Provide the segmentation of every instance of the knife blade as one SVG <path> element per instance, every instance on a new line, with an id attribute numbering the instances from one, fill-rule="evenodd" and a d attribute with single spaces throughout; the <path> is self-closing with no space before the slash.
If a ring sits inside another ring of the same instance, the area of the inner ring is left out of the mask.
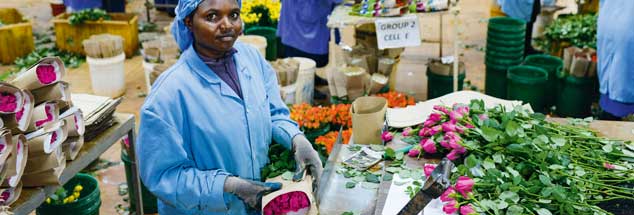
<path id="1" fill-rule="evenodd" d="M 335 144 L 334 144 L 323 171 L 319 182 L 318 183 L 319 186 L 316 194 L 317 198 L 317 205 L 320 204 L 325 192 L 324 192 L 327 187 L 335 168 L 335 163 L 343 145 L 342 141 L 343 141 L 342 133 L 344 128 L 342 126 L 339 130 Z"/>
<path id="2" fill-rule="evenodd" d="M 449 175 L 454 166 L 454 164 L 445 157 L 441 161 L 439 165 L 434 169 L 426 181 L 424 185 L 415 195 L 405 206 L 398 214 L 401 215 L 416 215 L 423 210 L 426 205 L 432 200 L 439 197 L 450 185 L 451 183 L 449 180 Z"/>

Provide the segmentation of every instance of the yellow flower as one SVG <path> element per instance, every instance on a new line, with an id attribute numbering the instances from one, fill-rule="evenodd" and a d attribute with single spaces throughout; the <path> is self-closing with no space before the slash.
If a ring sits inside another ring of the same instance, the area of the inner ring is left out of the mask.
<path id="1" fill-rule="evenodd" d="M 50 198 L 47 198 L 46 201 L 47 204 L 50 204 L 51 200 Z"/>
<path id="2" fill-rule="evenodd" d="M 74 196 L 69 196 L 68 198 L 68 202 L 74 202 L 75 198 Z"/>
<path id="3" fill-rule="evenodd" d="M 79 192 L 83 190 L 83 187 L 80 185 L 76 185 L 74 189 L 75 192 Z"/>

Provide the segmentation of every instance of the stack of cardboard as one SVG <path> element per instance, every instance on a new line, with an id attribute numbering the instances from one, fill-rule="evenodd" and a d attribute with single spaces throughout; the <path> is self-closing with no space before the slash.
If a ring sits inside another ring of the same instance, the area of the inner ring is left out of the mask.
<path id="1" fill-rule="evenodd" d="M 595 77 L 597 74 L 597 54 L 595 49 L 589 48 L 583 49 L 576 47 L 570 47 L 565 49 L 564 50 L 564 71 L 568 74 L 578 78 L 591 77 Z"/>
<path id="2" fill-rule="evenodd" d="M 7 160 L 8 164 L 7 171 L 10 177 L 3 180 L 2 187 L 16 187 L 22 185 L 26 187 L 33 187 L 60 184 L 59 178 L 66 165 L 66 158 L 62 145 L 72 145 L 71 140 L 77 142 L 82 139 L 83 129 L 83 115 L 77 108 L 73 107 L 68 83 L 62 81 L 65 71 L 63 63 L 58 57 L 48 57 L 42 59 L 37 63 L 18 75 L 8 84 L 4 84 L 5 89 L 16 88 L 12 90 L 2 90 L 7 93 L 20 92 L 21 96 L 15 96 L 16 105 L 11 105 L 11 99 L 0 101 L 0 106 L 16 107 L 14 112 L 5 112 L 2 118 L 4 126 L 10 133 L 14 150 L 15 158 Z M 79 152 L 78 146 L 73 152 L 69 147 L 68 154 Z M 20 189 L 12 189 L 14 193 Z M 2 191 L 11 191 L 10 188 Z"/>
<path id="3" fill-rule="evenodd" d="M 85 127 L 84 136 L 84 141 L 90 141 L 115 124 L 115 121 L 113 115 L 118 105 L 121 101 L 121 98 L 115 99 L 107 97 L 85 94 L 73 94 L 73 103 L 84 115 L 84 123 Z"/>
<path id="4" fill-rule="evenodd" d="M 400 61 L 400 55 L 404 50 L 404 48 L 379 50 L 377 46 L 376 32 L 374 24 L 367 24 L 357 27 L 355 33 L 356 45 L 352 47 L 342 45 L 338 51 L 343 57 L 334 59 L 337 68 L 328 73 L 328 79 L 330 92 L 332 96 L 343 98 L 351 101 L 361 96 L 375 94 L 382 90 L 388 83 L 394 74 Z"/>

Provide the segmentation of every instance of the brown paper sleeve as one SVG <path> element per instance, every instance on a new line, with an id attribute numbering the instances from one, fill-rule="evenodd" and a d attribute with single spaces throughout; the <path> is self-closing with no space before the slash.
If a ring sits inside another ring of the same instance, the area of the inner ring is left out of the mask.
<path id="1" fill-rule="evenodd" d="M 27 129 L 27 132 L 31 132 L 54 123 L 59 120 L 59 115 L 60 111 L 59 108 L 59 104 L 55 102 L 48 102 L 40 104 L 34 107 L 31 119 L 31 121 Z M 50 110 L 52 114 L 52 120 L 43 124 L 39 126 L 36 126 L 36 122 L 42 120 L 47 119 L 46 105 L 47 106 L 51 106 Z"/>
<path id="2" fill-rule="evenodd" d="M 12 154 L 7 161 L 7 175 L 5 179 L 2 184 L 2 187 L 16 187 L 19 183 L 27 162 L 28 156 L 28 145 L 26 145 L 26 139 L 24 135 L 15 135 L 13 138 L 14 148 Z"/>
<path id="3" fill-rule="evenodd" d="M 36 71 L 38 66 L 46 64 L 55 66 L 57 75 L 56 80 L 47 85 L 50 85 L 62 80 L 65 74 L 65 70 L 64 65 L 60 58 L 56 57 L 45 57 L 47 58 L 42 58 L 39 62 L 33 65 L 25 71 L 17 75 L 17 77 L 10 83 L 21 89 L 32 90 L 40 88 L 46 86 L 46 85 L 41 83 L 38 78 Z"/>
<path id="4" fill-rule="evenodd" d="M 5 114 L 15 113 L 19 111 L 23 107 L 25 98 L 23 91 L 16 87 L 6 83 L 0 82 L 0 93 L 5 94 L 13 94 L 16 98 L 16 108 L 13 110 L 4 111 L 0 111 L 0 113 Z"/>
<path id="5" fill-rule="evenodd" d="M 303 180 L 298 182 L 290 181 L 285 180 L 280 176 L 266 180 L 266 182 L 278 182 L 282 184 L 282 189 L 274 192 L 267 195 L 262 198 L 262 209 L 263 211 L 267 204 L 277 197 L 287 193 L 299 191 L 305 193 L 308 197 L 310 201 L 310 208 L 307 214 L 310 215 L 318 215 L 318 210 L 313 192 L 312 191 L 312 176 L 306 175 Z"/>
<path id="6" fill-rule="evenodd" d="M 32 90 L 32 93 L 35 99 L 35 104 L 38 105 L 44 102 L 49 101 L 67 101 L 65 102 L 71 101 L 71 95 L 69 85 L 68 83 L 62 81 L 55 84 L 43 87 L 38 89 Z"/>
<path id="7" fill-rule="evenodd" d="M 59 179 L 63 171 L 66 166 L 66 161 L 62 158 L 58 166 L 52 169 L 49 169 L 44 171 L 31 174 L 24 174 L 22 177 L 22 182 L 24 187 L 38 187 L 50 185 L 61 185 L 61 181 Z"/>
<path id="8" fill-rule="evenodd" d="M 83 135 L 78 137 L 69 137 L 66 141 L 66 142 L 62 144 L 62 147 L 67 160 L 71 160 L 71 161 L 75 159 L 79 153 L 80 150 L 84 143 L 84 139 Z"/>
<path id="9" fill-rule="evenodd" d="M 16 186 L 14 187 L 4 188 L 0 189 L 0 196 L 8 196 L 8 198 L 7 199 L 3 199 L 0 201 L 0 205 L 5 206 L 11 205 L 13 203 L 18 199 L 21 194 L 22 188 L 23 186 L 21 182 Z M 9 195 L 4 195 L 5 191 L 9 193 Z"/>
<path id="10" fill-rule="evenodd" d="M 351 112 L 353 125 L 353 136 L 355 144 L 382 144 L 381 135 L 385 118 L 385 113 L 387 109 L 387 99 L 380 97 L 359 97 L 352 104 Z"/>

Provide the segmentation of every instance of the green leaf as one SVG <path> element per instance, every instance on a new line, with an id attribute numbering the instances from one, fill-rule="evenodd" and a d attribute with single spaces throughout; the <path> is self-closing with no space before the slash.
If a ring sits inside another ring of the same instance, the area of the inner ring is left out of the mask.
<path id="1" fill-rule="evenodd" d="M 607 153 L 611 153 L 613 150 L 612 144 L 610 143 L 607 144 L 602 147 L 603 151 L 605 151 Z"/>
<path id="2" fill-rule="evenodd" d="M 516 203 L 518 202 L 520 198 L 518 194 L 515 192 L 510 191 L 506 191 L 502 193 L 501 193 L 499 197 L 500 199 L 505 200 L 509 200 L 514 203 Z"/>
<path id="3" fill-rule="evenodd" d="M 345 186 L 347 189 L 351 189 L 355 187 L 357 183 L 355 182 L 347 182 L 345 185 Z"/>
<path id="4" fill-rule="evenodd" d="M 517 136 L 520 132 L 521 127 L 514 121 L 509 121 L 506 126 L 505 132 L 511 137 L 513 137 Z"/>
<path id="5" fill-rule="evenodd" d="M 411 173 L 411 178 L 414 180 L 419 180 L 423 178 L 424 173 L 422 169 L 415 169 L 417 170 L 412 170 Z"/>
<path id="6" fill-rule="evenodd" d="M 354 213 L 352 212 L 346 211 L 348 212 L 344 212 L 340 214 L 342 215 L 354 215 Z"/>
<path id="7" fill-rule="evenodd" d="M 361 183 L 362 188 L 369 189 L 378 189 L 380 185 L 379 183 L 374 183 L 365 182 Z"/>
<path id="8" fill-rule="evenodd" d="M 395 154 L 395 151 L 393 149 L 388 147 L 389 148 L 385 149 L 384 158 L 386 160 L 394 160 L 396 152 Z"/>
<path id="9" fill-rule="evenodd" d="M 380 183 L 379 177 L 377 175 L 371 174 L 367 174 L 365 178 L 366 182 L 375 183 Z"/>
<path id="10" fill-rule="evenodd" d="M 514 205 L 510 206 L 507 210 L 507 215 L 518 215 L 523 214 L 524 209 L 523 208 L 523 207 L 517 205 Z"/>
<path id="11" fill-rule="evenodd" d="M 495 169 L 496 167 L 495 168 L 495 163 L 491 160 L 488 158 L 482 163 L 482 166 L 486 169 Z"/>
<path id="12" fill-rule="evenodd" d="M 288 181 L 292 180 L 294 174 L 292 173 L 294 172 L 287 171 L 283 173 L 281 177 L 283 178 L 281 179 Z"/>
<path id="13" fill-rule="evenodd" d="M 549 169 L 556 170 L 565 169 L 565 167 L 560 165 L 554 164 L 552 165 L 551 166 L 550 164 Z"/>
<path id="14" fill-rule="evenodd" d="M 404 153 L 396 153 L 395 158 L 397 160 L 402 160 L 404 157 Z"/>
<path id="15" fill-rule="evenodd" d="M 552 183 L 550 177 L 549 177 L 545 175 L 539 175 L 539 179 L 541 182 L 543 184 L 547 186 L 552 186 Z"/>
<path id="16" fill-rule="evenodd" d="M 387 148 L 382 145 L 370 145 L 370 149 L 371 149 L 375 151 L 385 151 L 386 149 Z"/>
<path id="17" fill-rule="evenodd" d="M 535 212 L 539 215 L 552 215 L 552 214 L 549 210 L 542 208 L 539 208 L 535 209 Z"/>
<path id="18" fill-rule="evenodd" d="M 348 148 L 349 151 L 353 152 L 360 151 L 362 148 L 362 146 L 358 145 L 350 145 Z"/>
<path id="19" fill-rule="evenodd" d="M 360 175 L 354 177 L 351 179 L 355 182 L 361 182 L 365 181 L 365 177 Z"/>
<path id="20" fill-rule="evenodd" d="M 391 173 L 395 173 L 399 172 L 402 168 L 394 167 L 388 167 L 384 170 L 387 172 Z"/>
<path id="21" fill-rule="evenodd" d="M 493 201 L 489 199 L 482 199 L 484 200 L 480 200 L 480 206 L 484 207 L 481 209 L 486 210 L 498 210 L 498 204 Z"/>
<path id="22" fill-rule="evenodd" d="M 480 161 L 472 154 L 468 156 L 467 156 L 464 161 L 467 168 L 472 168 L 476 167 L 479 162 L 480 164 Z"/>
<path id="23" fill-rule="evenodd" d="M 497 153 L 492 156 L 492 157 L 495 162 L 496 163 L 497 163 L 501 164 L 503 161 L 504 155 Z"/>
<path id="24" fill-rule="evenodd" d="M 566 139 L 562 136 L 556 135 L 558 136 L 552 136 L 550 137 L 551 141 L 555 144 L 553 145 L 560 147 L 565 145 L 566 143 Z"/>
<path id="25" fill-rule="evenodd" d="M 509 173 L 515 177 L 516 176 L 520 176 L 520 173 L 512 168 L 513 167 L 508 167 L 507 165 L 506 169 Z"/>
<path id="26" fill-rule="evenodd" d="M 497 209 L 500 210 L 506 209 L 509 206 L 507 202 L 502 200 L 500 201 L 498 201 L 497 205 Z M 494 207 L 493 209 L 495 209 Z"/>
<path id="27" fill-rule="evenodd" d="M 384 174 L 383 177 L 383 181 L 392 181 L 393 179 L 393 174 Z"/>
<path id="28" fill-rule="evenodd" d="M 501 133 L 501 132 L 493 128 L 487 126 L 483 126 L 481 130 L 482 130 L 482 134 L 483 138 L 489 142 L 493 142 L 496 141 Z"/>

